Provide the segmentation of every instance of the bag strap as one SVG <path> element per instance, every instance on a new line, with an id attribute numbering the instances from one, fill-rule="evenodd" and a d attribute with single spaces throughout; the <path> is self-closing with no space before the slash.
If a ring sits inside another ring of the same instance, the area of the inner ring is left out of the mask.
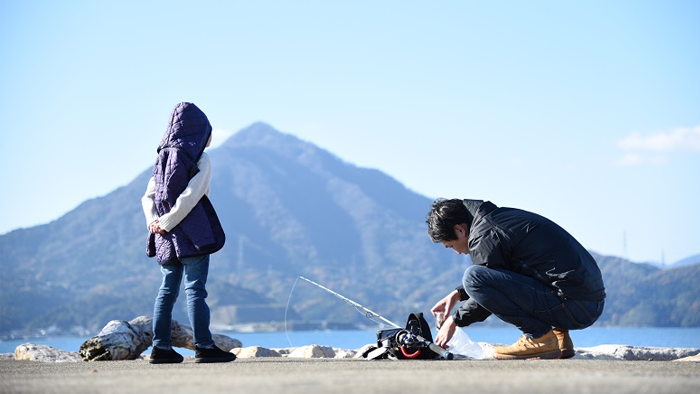
<path id="1" fill-rule="evenodd" d="M 420 335 L 428 341 L 433 342 L 432 334 L 430 327 L 424 317 L 422 312 L 415 312 L 409 314 L 406 325 L 406 330 L 410 331 L 417 328 L 421 332 L 414 332 Z M 412 322 L 417 322 L 418 326 L 414 328 L 410 326 Z"/>

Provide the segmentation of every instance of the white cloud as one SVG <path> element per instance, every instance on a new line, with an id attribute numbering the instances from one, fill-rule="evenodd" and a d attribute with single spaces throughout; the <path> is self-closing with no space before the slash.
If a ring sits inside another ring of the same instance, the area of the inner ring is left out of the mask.
<path id="1" fill-rule="evenodd" d="M 665 163 L 666 159 L 665 156 L 656 155 L 652 156 L 643 155 L 634 153 L 628 153 L 623 156 L 616 161 L 616 164 L 622 166 L 636 166 L 640 165 L 649 164 L 657 165 Z"/>
<path id="2" fill-rule="evenodd" d="M 677 128 L 672 130 L 645 135 L 635 132 L 624 138 L 618 141 L 618 147 L 626 153 L 616 161 L 616 165 L 627 166 L 635 166 L 647 164 L 651 164 L 658 165 L 666 162 L 666 154 L 677 151 L 700 151 L 700 126 L 685 128 Z"/>
<path id="3" fill-rule="evenodd" d="M 618 142 L 618 146 L 625 151 L 649 151 L 666 152 L 683 150 L 700 151 L 700 126 L 696 126 L 689 128 L 678 128 L 669 131 L 656 133 L 644 136 L 637 132 L 631 134 Z"/>

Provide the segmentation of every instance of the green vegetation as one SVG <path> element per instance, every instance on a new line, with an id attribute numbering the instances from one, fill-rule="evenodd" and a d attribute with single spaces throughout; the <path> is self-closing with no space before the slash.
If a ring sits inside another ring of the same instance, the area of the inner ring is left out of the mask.
<path id="1" fill-rule="evenodd" d="M 426 233 L 424 219 L 432 201 L 413 192 L 380 171 L 355 167 L 312 145 L 276 131 L 260 123 L 238 133 L 211 154 L 214 167 L 211 197 L 227 233 L 227 246 L 212 257 L 208 287 L 214 325 L 259 324 L 266 327 L 281 327 L 286 315 L 291 327 L 302 328 L 325 321 L 327 327 L 345 327 L 372 324 L 347 304 L 308 284 L 298 283 L 289 297 L 297 276 L 301 274 L 343 294 L 400 324 L 413 310 L 427 312 L 431 306 L 458 283 L 465 267 L 463 259 L 431 243 Z M 0 288 L 0 335 L 55 326 L 61 331 L 81 326 L 95 333 L 111 320 L 129 320 L 140 315 L 150 315 L 161 277 L 156 261 L 145 257 L 146 229 L 140 203 L 151 170 L 147 170 L 128 185 L 100 198 L 89 200 L 54 222 L 0 236 L 0 268 L 4 284 Z M 700 321 L 700 264 L 664 269 L 606 256 L 596 256 L 605 278 L 608 296 L 600 325 L 699 327 Z M 184 292 L 173 317 L 186 322 Z"/>

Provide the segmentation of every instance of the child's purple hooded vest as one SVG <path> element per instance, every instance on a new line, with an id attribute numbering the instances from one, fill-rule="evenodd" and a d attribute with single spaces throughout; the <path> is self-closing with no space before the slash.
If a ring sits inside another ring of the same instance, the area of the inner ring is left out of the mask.
<path id="1" fill-rule="evenodd" d="M 205 114 L 194 103 L 177 103 L 171 114 L 167 130 L 158 148 L 158 155 L 153 172 L 155 183 L 155 206 L 159 216 L 168 213 L 187 186 L 191 178 L 199 172 L 197 165 L 213 130 Z M 151 257 L 156 256 L 159 264 L 165 264 L 177 259 L 214 253 L 223 247 L 225 236 L 217 216 L 206 194 L 180 224 L 166 234 L 150 234 L 147 254 Z"/>

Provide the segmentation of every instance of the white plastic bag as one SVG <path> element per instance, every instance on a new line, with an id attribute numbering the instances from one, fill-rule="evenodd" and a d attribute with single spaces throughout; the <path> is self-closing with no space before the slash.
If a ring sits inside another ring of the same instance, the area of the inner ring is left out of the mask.
<path id="1" fill-rule="evenodd" d="M 471 340 L 471 338 L 466 334 L 462 328 L 456 327 L 454 335 L 447 344 L 447 350 L 453 354 L 464 356 L 475 359 L 480 359 L 485 358 L 484 352 L 480 345 Z"/>

